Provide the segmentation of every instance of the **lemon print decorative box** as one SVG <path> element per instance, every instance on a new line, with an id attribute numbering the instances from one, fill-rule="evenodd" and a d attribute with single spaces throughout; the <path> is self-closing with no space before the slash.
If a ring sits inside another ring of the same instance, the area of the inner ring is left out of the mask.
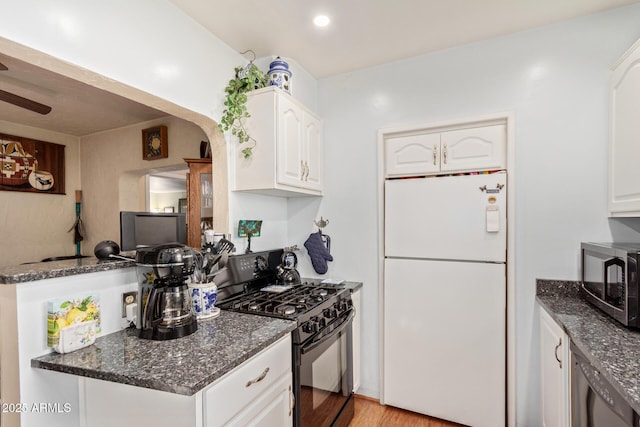
<path id="1" fill-rule="evenodd" d="M 93 344 L 96 338 L 96 334 L 100 332 L 100 308 L 98 295 L 91 295 L 74 298 L 65 298 L 48 301 L 47 332 L 47 344 L 59 353 L 67 353 Z"/>

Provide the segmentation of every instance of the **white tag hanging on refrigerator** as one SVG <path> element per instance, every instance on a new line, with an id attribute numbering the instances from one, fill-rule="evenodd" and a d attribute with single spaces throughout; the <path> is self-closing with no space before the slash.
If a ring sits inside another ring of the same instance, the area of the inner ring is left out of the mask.
<path id="1" fill-rule="evenodd" d="M 486 208 L 486 231 L 490 233 L 499 232 L 500 227 L 499 222 L 499 207 L 496 205 L 487 205 Z"/>

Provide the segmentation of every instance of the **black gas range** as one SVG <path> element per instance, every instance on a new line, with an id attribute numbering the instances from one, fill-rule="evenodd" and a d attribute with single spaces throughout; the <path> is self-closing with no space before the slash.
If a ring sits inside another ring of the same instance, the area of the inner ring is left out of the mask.
<path id="1" fill-rule="evenodd" d="M 340 286 L 322 284 L 318 281 L 286 282 L 279 280 L 277 271 L 283 262 L 283 249 L 230 256 L 227 266 L 230 279 L 227 283 L 219 285 L 217 306 L 224 310 L 281 318 L 296 321 L 298 326 L 292 333 L 293 382 L 295 398 L 294 426 L 347 426 L 353 415 L 352 344 L 351 327 L 354 311 L 350 291 Z"/>

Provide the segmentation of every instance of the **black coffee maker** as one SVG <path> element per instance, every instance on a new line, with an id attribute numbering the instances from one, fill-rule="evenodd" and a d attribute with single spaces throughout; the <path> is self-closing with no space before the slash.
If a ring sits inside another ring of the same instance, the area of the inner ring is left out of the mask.
<path id="1" fill-rule="evenodd" d="M 166 340 L 178 338 L 189 335 L 197 330 L 197 319 L 193 312 L 191 298 L 187 282 L 194 271 L 196 266 L 196 255 L 192 248 L 178 244 L 167 244 L 137 249 L 136 255 L 136 269 L 139 282 L 137 323 L 138 335 L 142 338 L 156 340 Z"/>

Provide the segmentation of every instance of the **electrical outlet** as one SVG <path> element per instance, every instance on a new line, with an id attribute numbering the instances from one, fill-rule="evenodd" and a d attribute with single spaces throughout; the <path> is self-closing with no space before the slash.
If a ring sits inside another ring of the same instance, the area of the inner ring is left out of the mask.
<path id="1" fill-rule="evenodd" d="M 137 291 L 133 291 L 131 292 L 126 292 L 122 294 L 122 317 L 125 318 L 126 316 L 126 306 L 130 304 L 138 302 L 137 301 L 137 297 L 138 293 Z"/>

